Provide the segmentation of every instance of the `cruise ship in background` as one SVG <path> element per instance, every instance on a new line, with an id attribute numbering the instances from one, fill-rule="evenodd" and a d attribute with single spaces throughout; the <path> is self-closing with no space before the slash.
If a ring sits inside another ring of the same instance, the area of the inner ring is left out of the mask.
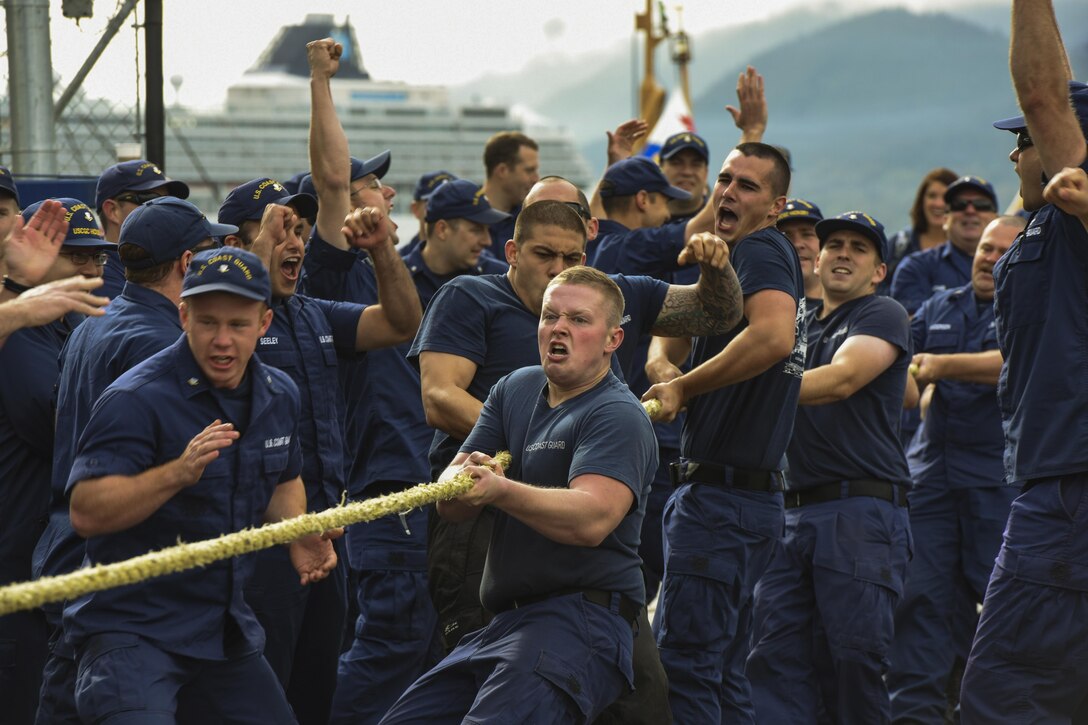
<path id="1" fill-rule="evenodd" d="M 366 72 L 354 30 L 349 21 L 337 25 L 332 15 L 311 14 L 299 25 L 284 26 L 242 80 L 229 88 L 224 110 L 215 112 L 194 111 L 177 105 L 166 107 L 166 165 L 169 176 L 186 181 L 192 189 L 191 201 L 212 215 L 230 188 L 263 174 L 283 180 L 308 168 L 309 76 L 305 47 L 310 40 L 331 36 L 344 45 L 340 69 L 330 88 L 353 155 L 363 158 L 391 148 L 393 163 L 384 181 L 396 189 L 400 199 L 409 200 L 419 175 L 440 168 L 482 184 L 484 173 L 482 155 L 485 142 L 494 133 L 506 130 L 523 130 L 540 144 L 541 173 L 563 175 L 583 187 L 592 182 L 588 165 L 563 127 L 513 113 L 508 106 L 485 103 L 453 104 L 445 87 L 411 85 L 403 82 L 375 80 Z M 118 159 L 118 145 L 133 140 L 133 111 L 81 95 L 69 106 L 56 128 L 60 175 L 94 176 Z M 401 218 L 408 213 L 406 201 L 395 210 Z M 0 131 L 4 137 L 10 132 L 5 122 Z M 6 117 L 6 98 L 0 111 Z M 0 138 L 6 148 L 10 139 Z"/>

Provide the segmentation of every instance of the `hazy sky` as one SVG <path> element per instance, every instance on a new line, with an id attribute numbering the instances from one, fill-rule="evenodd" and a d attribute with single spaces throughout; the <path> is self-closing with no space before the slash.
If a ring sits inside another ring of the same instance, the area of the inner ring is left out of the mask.
<path id="1" fill-rule="evenodd" d="M 395 0 L 383 2 L 331 0 L 249 2 L 245 0 L 164 0 L 165 78 L 183 77 L 179 100 L 190 106 L 215 106 L 221 104 L 227 87 L 249 68 L 282 25 L 301 22 L 306 13 L 332 13 L 339 22 L 348 14 L 356 29 L 366 66 L 374 78 L 436 84 L 457 84 L 489 72 L 519 69 L 536 56 L 547 52 L 571 55 L 631 41 L 634 11 L 642 7 L 642 0 L 551 0 L 545 4 L 514 0 Z M 97 0 L 94 5 L 95 17 L 78 24 L 61 16 L 61 0 L 51 0 L 53 69 L 65 86 L 94 46 L 115 9 L 115 1 Z M 135 97 L 135 34 L 131 16 L 83 85 L 89 95 L 131 102 Z M 801 4 L 798 0 L 688 0 L 683 3 L 683 25 L 693 36 L 704 30 L 764 18 Z M 893 5 L 922 9 L 967 4 L 972 0 L 842 0 L 839 5 L 866 8 Z M 677 2 L 665 2 L 675 27 Z M 173 103 L 176 95 L 167 83 L 166 103 Z"/>

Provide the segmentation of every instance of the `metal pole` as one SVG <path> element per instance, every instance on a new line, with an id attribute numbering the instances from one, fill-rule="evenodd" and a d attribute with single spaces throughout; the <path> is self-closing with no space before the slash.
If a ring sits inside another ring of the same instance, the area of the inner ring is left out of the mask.
<path id="1" fill-rule="evenodd" d="M 139 0 L 127 0 L 124 4 L 111 19 L 98 42 L 56 103 L 53 112 L 54 121 L 59 121 L 64 111 L 101 55 L 117 33 L 128 16 L 136 6 Z"/>
<path id="2" fill-rule="evenodd" d="M 155 163 L 165 171 L 166 166 L 165 149 L 165 125 L 162 34 L 163 14 L 162 0 L 145 0 L 145 84 L 146 98 L 145 102 L 146 144 L 147 159 Z"/>
<path id="3" fill-rule="evenodd" d="M 15 173 L 26 175 L 56 175 L 58 169 L 53 116 L 53 85 L 48 0 L 4 0 L 8 45 L 9 91 L 12 137 L 12 166 Z"/>

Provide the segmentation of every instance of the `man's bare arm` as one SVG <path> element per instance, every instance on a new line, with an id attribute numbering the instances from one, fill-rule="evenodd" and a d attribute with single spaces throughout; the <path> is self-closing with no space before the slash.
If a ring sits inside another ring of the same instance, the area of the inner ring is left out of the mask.
<path id="1" fill-rule="evenodd" d="M 311 116 L 309 134 L 309 152 L 311 173 L 319 204 L 316 227 L 321 238 L 334 247 L 347 250 L 349 245 L 340 230 L 350 209 L 350 157 L 347 139 L 337 116 L 331 93 L 331 79 L 338 70 L 342 46 L 329 38 L 307 43 L 307 54 L 311 72 Z"/>
<path id="2" fill-rule="evenodd" d="M 670 285 L 661 309 L 651 331 L 654 336 L 670 337 L 721 334 L 733 328 L 743 317 L 743 300 L 739 281 L 729 261 L 728 245 L 711 234 L 700 234 L 690 238 L 677 261 L 682 265 L 696 262 L 700 264 L 700 278 L 697 284 L 684 286 Z"/>
<path id="3" fill-rule="evenodd" d="M 427 424 L 459 439 L 466 439 L 479 417 L 484 403 L 466 392 L 477 370 L 476 364 L 466 358 L 453 354 L 424 351 L 419 356 L 422 399 Z"/>
<path id="4" fill-rule="evenodd" d="M 1070 65 L 1060 34 L 1051 0 L 1013 0 L 1010 42 L 1010 70 L 1019 105 L 1024 114 L 1030 134 L 1048 176 L 1053 176 L 1066 167 L 1080 167 L 1088 154 L 1088 145 L 1069 101 Z"/>

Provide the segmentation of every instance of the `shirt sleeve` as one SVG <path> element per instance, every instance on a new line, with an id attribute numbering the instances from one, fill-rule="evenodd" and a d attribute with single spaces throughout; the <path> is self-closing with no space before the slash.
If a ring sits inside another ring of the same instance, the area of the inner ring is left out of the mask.
<path id="1" fill-rule="evenodd" d="M 479 451 L 493 455 L 499 451 L 508 449 L 509 445 L 505 432 L 503 413 L 503 399 L 508 388 L 506 376 L 493 386 L 485 401 L 479 417 L 469 435 L 461 446 L 458 452 L 468 452 Z"/>
<path id="2" fill-rule="evenodd" d="M 348 298 L 348 275 L 360 257 L 360 252 L 354 249 L 344 250 L 338 249 L 327 242 L 319 235 L 315 225 L 303 262 L 304 275 L 300 287 L 305 294 L 326 299 L 341 300 Z"/>
<path id="3" fill-rule="evenodd" d="M 360 318 L 367 305 L 345 302 L 339 302 L 315 298 L 311 298 L 311 302 L 318 305 L 325 317 L 332 331 L 334 345 L 342 353 L 354 353 L 357 347 L 358 337 L 358 326 Z"/>
<path id="4" fill-rule="evenodd" d="M 596 408 L 580 428 L 575 450 L 571 462 L 568 483 L 580 475 L 593 474 L 605 476 L 621 482 L 631 490 L 637 503 L 642 500 L 648 470 L 657 471 L 657 445 L 650 423 L 644 412 L 634 410 L 632 406 L 619 401 L 614 401 Z"/>
<path id="5" fill-rule="evenodd" d="M 909 317 L 903 307 L 893 299 L 873 295 L 869 303 L 852 321 L 847 337 L 863 335 L 882 339 L 908 354 L 912 352 L 911 329 Z"/>
<path id="6" fill-rule="evenodd" d="M 748 296 L 764 290 L 776 290 L 785 292 L 797 299 L 799 294 L 803 294 L 798 288 L 796 253 L 790 249 L 791 257 L 785 247 L 774 242 L 757 233 L 738 245 L 732 257 L 733 265 L 742 289 L 742 295 Z"/>
<path id="7" fill-rule="evenodd" d="M 133 476 L 141 473 L 164 461 L 157 460 L 158 439 L 157 426 L 148 404 L 130 392 L 108 389 L 96 403 L 77 445 L 77 450 L 65 491 L 67 496 L 80 481 L 111 475 Z"/>
<path id="8" fill-rule="evenodd" d="M 478 366 L 483 364 L 486 354 L 488 321 L 486 312 L 480 302 L 454 280 L 440 288 L 429 304 L 408 355 L 409 360 L 417 364 L 419 355 L 424 352 L 438 352 L 452 354 L 468 359 Z"/>
<path id="9" fill-rule="evenodd" d="M 670 286 L 662 281 L 645 275 L 631 276 L 617 275 L 613 278 L 620 286 L 625 299 L 625 313 L 637 321 L 637 328 L 641 335 L 649 335 L 656 322 L 662 308 Z"/>

